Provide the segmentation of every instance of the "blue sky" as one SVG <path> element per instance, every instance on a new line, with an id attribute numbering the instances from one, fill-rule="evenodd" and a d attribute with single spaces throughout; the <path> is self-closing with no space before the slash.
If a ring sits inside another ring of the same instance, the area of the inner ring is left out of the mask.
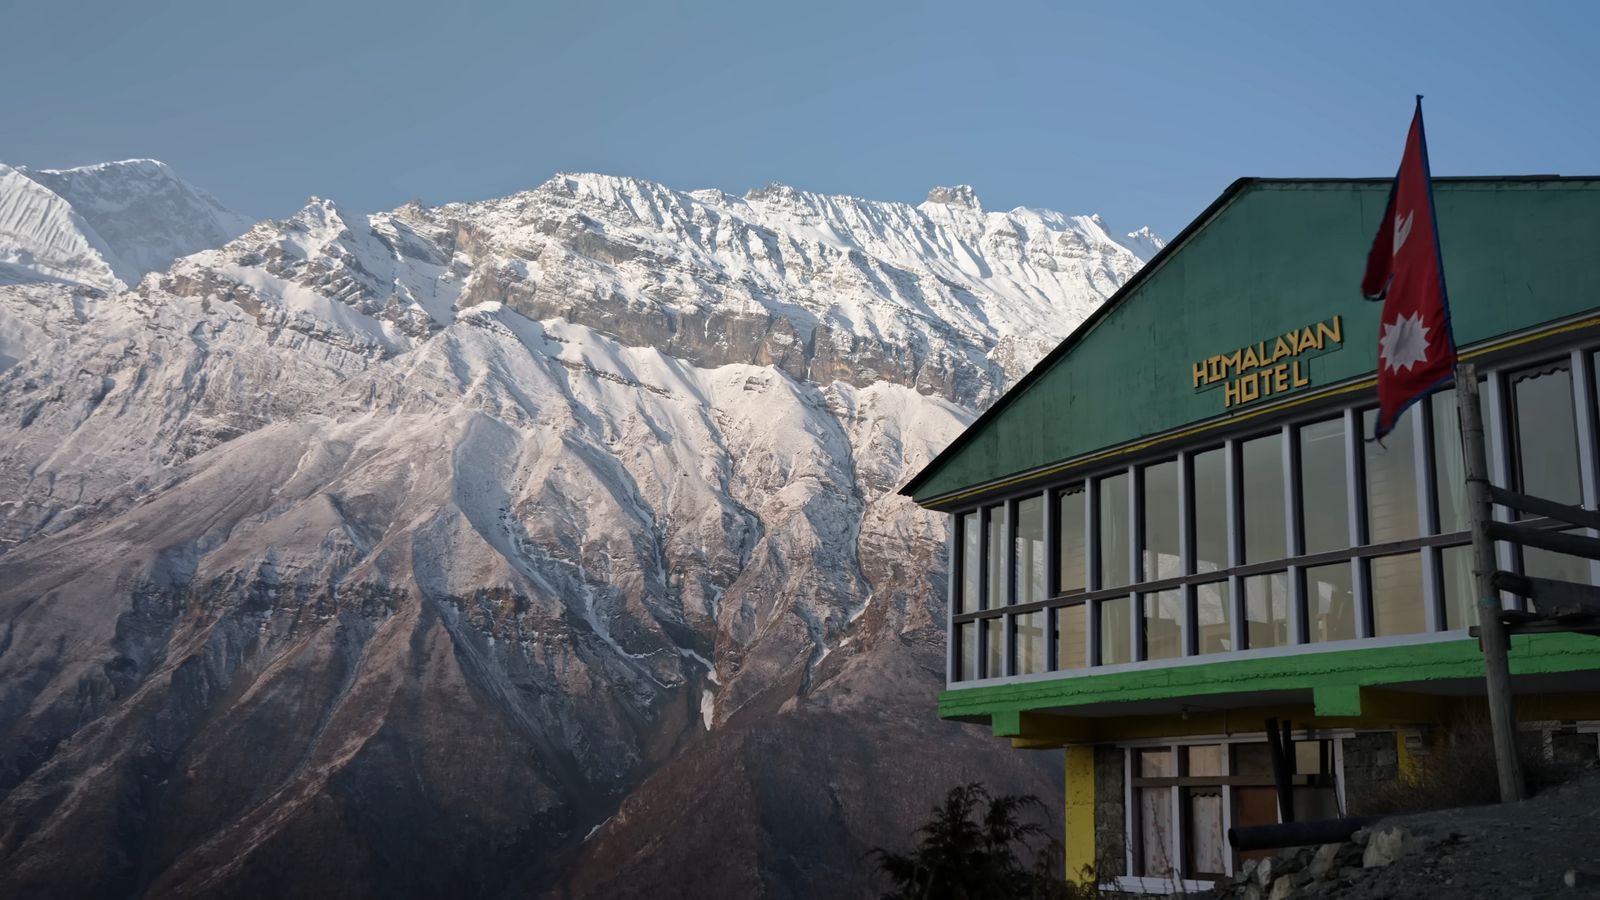
<path id="1" fill-rule="evenodd" d="M 1424 93 L 1435 174 L 1600 174 L 1595 34 L 1600 34 L 1600 4 L 1112 2 L 802 3 L 310 3 L 96 2 L 54 0 L 10 8 L 0 53 L 6 127 L 0 128 L 0 162 L 58 167 L 139 155 L 162 159 L 233 207 L 255 216 L 287 216 L 313 193 L 357 211 L 496 196 L 536 185 L 558 170 L 591 170 L 651 178 L 679 188 L 720 187 L 737 193 L 775 180 L 814 190 L 918 202 L 934 184 L 971 183 L 989 209 L 1024 205 L 1103 214 L 1120 227 L 1148 223 L 1170 237 L 1237 176 L 1386 176 L 1397 164 L 1414 94 Z"/>

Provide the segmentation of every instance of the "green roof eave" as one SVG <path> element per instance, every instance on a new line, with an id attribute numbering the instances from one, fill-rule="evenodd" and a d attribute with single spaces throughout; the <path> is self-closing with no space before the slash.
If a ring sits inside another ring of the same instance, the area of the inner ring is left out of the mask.
<path id="1" fill-rule="evenodd" d="M 1197 219 L 899 490 L 927 507 L 949 508 L 961 499 L 1073 460 L 1242 413 L 1239 407 L 1224 411 L 1220 389 L 1214 395 L 1187 385 L 1188 363 L 1338 314 L 1345 322 L 1342 350 L 1306 360 L 1313 391 L 1371 376 L 1378 306 L 1362 300 L 1354 286 L 1391 179 L 1243 179 L 1234 182 Z M 1600 179 L 1551 176 L 1438 178 L 1444 251 L 1451 271 L 1457 339 L 1463 346 L 1567 317 L 1600 304 Z"/>

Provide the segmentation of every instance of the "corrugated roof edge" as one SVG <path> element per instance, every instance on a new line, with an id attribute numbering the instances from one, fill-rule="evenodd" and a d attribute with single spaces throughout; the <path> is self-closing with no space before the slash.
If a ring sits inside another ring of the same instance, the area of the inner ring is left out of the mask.
<path id="1" fill-rule="evenodd" d="M 897 492 L 904 496 L 913 496 L 918 487 L 965 446 L 983 426 L 994 418 L 1066 354 L 1107 315 L 1136 290 L 1199 231 L 1248 188 L 1262 185 L 1285 184 L 1380 184 L 1392 182 L 1394 177 L 1368 178 L 1285 178 L 1241 177 L 1229 185 L 1216 199 L 1150 260 L 1125 284 L 1102 304 L 1061 342 Z M 1436 183 L 1482 182 L 1599 181 L 1600 176 L 1564 176 L 1552 175 L 1489 176 L 1438 176 L 1431 179 Z"/>

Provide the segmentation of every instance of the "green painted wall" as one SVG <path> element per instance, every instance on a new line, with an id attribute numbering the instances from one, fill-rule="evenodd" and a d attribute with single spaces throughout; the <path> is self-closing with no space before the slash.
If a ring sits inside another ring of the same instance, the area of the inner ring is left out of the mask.
<path id="1" fill-rule="evenodd" d="M 1310 389 L 1374 372 L 1380 305 L 1363 300 L 1357 289 L 1366 253 L 1387 199 L 1387 184 L 1352 182 L 1263 182 L 1252 183 L 1128 294 L 1047 372 L 974 433 L 970 443 L 930 472 L 914 494 L 919 502 L 1223 414 L 1222 388 L 1195 393 L 1190 363 L 1339 314 L 1343 317 L 1344 347 L 1309 361 Z M 1463 181 L 1435 183 L 1435 194 L 1457 341 L 1464 346 L 1600 306 L 1600 179 L 1549 181 Z"/>
<path id="2" fill-rule="evenodd" d="M 1061 710 L 1088 704 L 1304 689 L 1318 690 L 1367 687 L 1443 679 L 1483 678 L 1482 656 L 1475 639 L 1398 646 L 1302 653 L 1253 659 L 1240 659 L 1111 673 L 1064 674 L 1049 680 L 954 689 L 940 693 L 939 712 L 942 718 L 960 718 L 1042 710 Z M 1600 669 L 1600 639 L 1572 634 L 1514 636 L 1509 657 L 1513 674 L 1528 675 Z"/>

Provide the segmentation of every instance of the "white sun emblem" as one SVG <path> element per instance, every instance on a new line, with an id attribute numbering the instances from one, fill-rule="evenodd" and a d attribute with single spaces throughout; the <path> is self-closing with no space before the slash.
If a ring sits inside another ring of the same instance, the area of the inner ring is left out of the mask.
<path id="1" fill-rule="evenodd" d="M 1392 371 L 1404 371 L 1414 365 L 1426 363 L 1429 346 L 1429 328 L 1423 324 L 1421 312 L 1410 316 L 1401 316 L 1395 322 L 1384 324 L 1380 342 L 1380 352 L 1386 367 Z"/>

